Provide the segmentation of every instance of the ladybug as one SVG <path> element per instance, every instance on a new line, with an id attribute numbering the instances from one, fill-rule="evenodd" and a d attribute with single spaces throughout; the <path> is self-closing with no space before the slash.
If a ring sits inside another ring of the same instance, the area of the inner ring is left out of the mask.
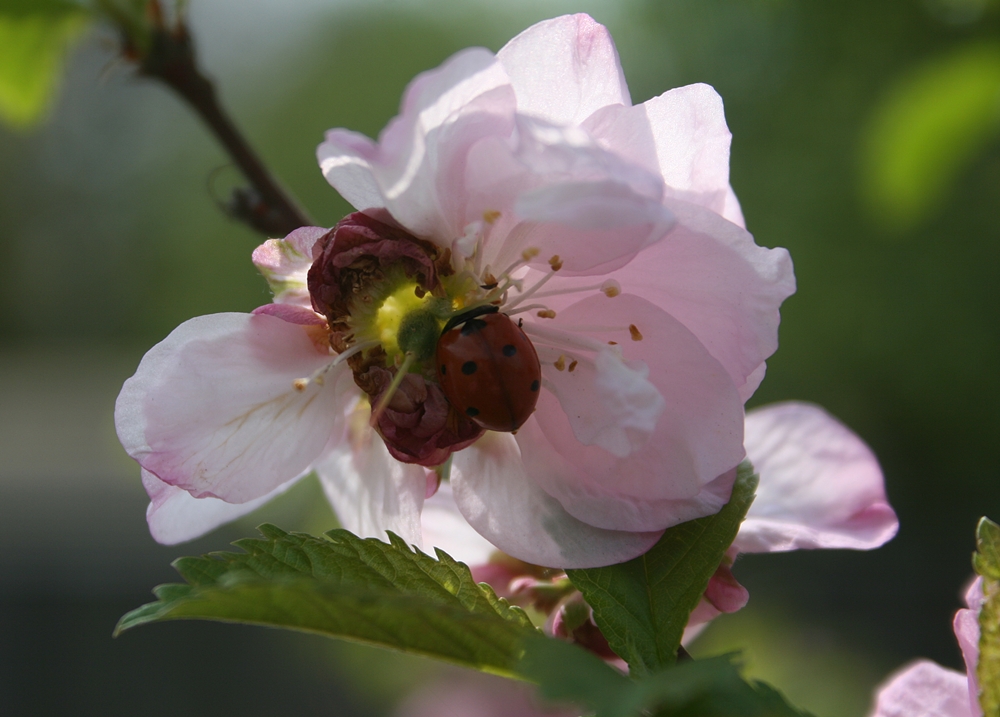
<path id="1" fill-rule="evenodd" d="M 503 432 L 515 432 L 534 411 L 540 387 L 541 374 L 540 363 L 533 345 L 520 327 L 507 315 L 500 313 L 497 306 L 482 306 L 453 317 L 444 327 L 436 347 L 436 365 L 441 387 L 446 397 L 453 407 L 484 429 Z"/>

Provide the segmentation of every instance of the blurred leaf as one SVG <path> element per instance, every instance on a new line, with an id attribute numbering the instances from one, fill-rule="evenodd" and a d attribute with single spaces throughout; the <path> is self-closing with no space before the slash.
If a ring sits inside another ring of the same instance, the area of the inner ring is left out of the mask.
<path id="1" fill-rule="evenodd" d="M 867 128 L 863 156 L 863 178 L 865 195 L 879 219 L 892 229 L 905 230 L 918 224 L 939 207 L 959 174 L 1000 132 L 1000 45 L 969 45 L 951 56 L 940 58 L 923 66 L 901 79 L 876 109 Z"/>
<path id="2" fill-rule="evenodd" d="M 686 661 L 638 680 L 629 679 L 591 653 L 571 644 L 538 635 L 527 640 L 522 672 L 538 682 L 542 696 L 548 700 L 572 703 L 595 711 L 598 717 L 631 717 L 641 714 L 651 714 L 660 717 L 713 717 L 756 716 L 791 717 L 805 714 L 789 706 L 779 692 L 761 682 L 749 683 L 742 679 L 732 655 L 697 661 Z"/>
<path id="3" fill-rule="evenodd" d="M 737 468 L 737 477 L 729 503 L 717 514 L 684 523 L 668 529 L 654 547 L 644 555 L 622 564 L 600 568 L 569 570 L 567 575 L 593 609 L 595 620 L 613 650 L 627 662 L 633 675 L 642 676 L 673 664 L 689 616 L 700 600 L 709 582 L 731 544 L 753 500 L 758 480 L 749 461 L 745 461 Z"/>
<path id="4" fill-rule="evenodd" d="M 977 527 L 977 551 L 974 555 L 973 561 L 976 572 L 981 576 L 984 600 L 979 616 L 980 637 L 979 642 L 979 659 L 976 670 L 980 691 L 980 703 L 985 717 L 997 717 L 1000 713 L 1000 526 L 983 516 Z"/>
<path id="5" fill-rule="evenodd" d="M 233 543 L 245 553 L 221 552 L 179 559 L 173 565 L 188 583 L 163 585 L 154 590 L 158 599 L 123 616 L 114 634 L 142 624 L 177 619 L 205 619 L 272 626 L 322 634 L 420 654 L 500 674 L 513 675 L 525 639 L 536 631 L 523 611 L 496 597 L 490 588 L 477 585 L 467 567 L 438 550 L 438 561 L 408 546 L 398 536 L 390 535 L 390 545 L 374 539 L 361 539 L 342 529 L 328 532 L 325 539 L 297 533 L 289 534 L 267 523 L 259 528 L 265 539 L 245 539 Z"/>
<path id="6" fill-rule="evenodd" d="M 15 127 L 27 127 L 39 121 L 49 106 L 59 81 L 65 55 L 71 43 L 87 25 L 87 13 L 77 4 L 55 0 L 39 0 L 30 3 L 23 0 L 5 0 L 0 6 L 0 118 Z"/>
<path id="7" fill-rule="evenodd" d="M 985 578 L 993 580 L 1000 580 L 1000 526 L 986 517 L 981 518 L 977 527 L 977 551 L 973 556 L 973 562 L 976 572 Z"/>

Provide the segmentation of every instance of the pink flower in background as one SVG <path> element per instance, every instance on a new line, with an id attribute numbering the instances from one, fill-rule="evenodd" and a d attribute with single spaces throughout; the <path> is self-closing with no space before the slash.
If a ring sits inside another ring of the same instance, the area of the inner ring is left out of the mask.
<path id="1" fill-rule="evenodd" d="M 983 713 L 979 702 L 976 672 L 979 656 L 978 646 L 980 634 L 978 620 L 983 601 L 982 579 L 977 577 L 966 591 L 965 600 L 967 608 L 958 610 L 953 621 L 954 632 L 962 650 L 967 670 L 966 674 L 945 668 L 929 660 L 919 660 L 891 675 L 878 689 L 871 717 L 980 717 Z"/>
<path id="2" fill-rule="evenodd" d="M 468 671 L 449 671 L 443 676 L 409 695 L 393 713 L 394 717 L 576 717 L 581 714 L 579 709 L 542 705 L 536 695 L 536 689 L 531 685 L 485 674 Z"/>
<path id="3" fill-rule="evenodd" d="M 792 550 L 821 548 L 867 550 L 879 547 L 896 535 L 899 521 L 886 498 L 882 472 L 872 451 L 859 437 L 817 405 L 786 401 L 749 411 L 746 416 L 745 441 L 747 455 L 760 477 L 757 495 L 728 554 L 729 565 L 723 565 L 710 583 L 704 599 L 691 616 L 690 625 L 706 622 L 722 612 L 733 612 L 745 606 L 749 594 L 734 578 L 728 567 L 739 553 L 783 552 Z"/>
<path id="4" fill-rule="evenodd" d="M 216 314 L 187 321 L 148 353 L 119 396 L 115 419 L 122 444 L 140 464 L 151 501 L 148 517 L 154 538 L 168 543 L 188 539 L 252 509 L 312 470 L 318 474 L 342 524 L 360 534 L 382 536 L 387 529 L 421 545 L 421 512 L 438 481 L 423 468 L 450 459 L 450 491 L 461 517 L 489 544 L 530 563 L 568 568 L 616 563 L 645 552 L 668 526 L 715 512 L 727 501 L 744 448 L 743 404 L 763 378 L 766 358 L 777 348 L 778 306 L 795 288 L 788 252 L 758 247 L 747 231 L 728 179 L 729 135 L 719 96 L 705 84 L 682 87 L 633 107 L 613 43 L 606 29 L 583 14 L 538 23 L 496 53 L 467 49 L 414 80 L 378 142 L 345 130 L 331 130 L 317 152 L 324 176 L 358 211 L 332 229 L 304 228 L 259 247 L 253 259 L 272 285 L 275 302 L 250 314 Z M 403 342 L 406 316 L 490 305 L 521 323 L 542 364 L 536 410 L 515 434 L 483 431 L 441 397 L 434 362 L 414 355 Z M 835 528 L 789 527 L 776 495 L 774 515 L 763 515 L 738 550 L 816 547 L 886 519 L 886 512 L 831 517 L 835 495 L 810 506 L 818 520 L 833 519 Z M 370 430 L 371 407 L 388 401 Z M 408 371 L 398 393 L 392 394 L 393 379 Z"/>

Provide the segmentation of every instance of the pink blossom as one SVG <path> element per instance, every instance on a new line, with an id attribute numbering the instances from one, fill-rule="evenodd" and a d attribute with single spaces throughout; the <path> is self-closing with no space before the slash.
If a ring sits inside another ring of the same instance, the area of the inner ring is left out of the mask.
<path id="1" fill-rule="evenodd" d="M 123 446 L 142 466 L 152 500 L 148 519 L 155 538 L 185 540 L 245 511 L 313 469 L 345 526 L 367 536 L 390 530 L 419 545 L 427 478 L 423 467 L 451 454 L 450 487 L 460 514 L 488 543 L 521 560 L 563 568 L 602 565 L 629 559 L 647 550 L 667 527 L 718 511 L 727 500 L 744 448 L 743 404 L 764 377 L 765 361 L 777 347 L 778 306 L 795 288 L 788 252 L 758 247 L 746 229 L 728 178 L 729 135 L 719 96 L 705 84 L 678 88 L 634 107 L 608 30 L 583 14 L 540 22 L 513 39 L 496 55 L 479 48 L 464 50 L 409 84 L 400 111 L 375 141 L 347 130 L 331 130 L 317 152 L 323 175 L 360 213 L 347 218 L 356 236 L 340 245 L 325 228 L 304 228 L 259 247 L 253 258 L 274 290 L 274 303 L 249 314 L 217 314 L 188 320 L 148 353 L 119 396 L 115 419 Z M 378 360 L 392 372 L 409 371 L 393 333 L 380 330 L 340 288 L 381 281 L 395 270 L 406 286 L 449 307 L 489 304 L 522 323 L 541 360 L 541 388 L 536 409 L 516 434 L 487 432 L 477 441 L 442 416 L 435 392 L 416 385 L 369 430 L 370 405 L 380 395 L 363 377 Z M 788 547 L 820 546 L 858 525 L 877 524 L 886 514 L 844 514 L 816 533 L 787 526 L 780 513 L 765 517 L 743 550 L 776 545 L 780 529 Z M 347 278 L 338 273 L 363 243 L 365 266 Z M 207 501 L 193 518 L 183 512 L 192 500 Z M 427 436 L 435 445 L 426 451 L 412 439 Z"/>
<path id="2" fill-rule="evenodd" d="M 870 717 L 979 717 L 983 714 L 979 703 L 976 670 L 978 663 L 979 624 L 978 619 L 983 602 L 982 579 L 977 577 L 966 591 L 965 600 L 967 607 L 957 611 L 953 624 L 954 632 L 962 650 L 967 670 L 966 674 L 945 668 L 929 660 L 918 660 L 892 674 L 877 690 L 876 703 Z"/>
<path id="3" fill-rule="evenodd" d="M 757 495 L 722 566 L 711 581 L 702 602 L 693 613 L 689 625 L 705 623 L 721 613 L 735 612 L 745 605 L 750 596 L 728 569 L 739 553 L 783 552 L 791 550 L 823 548 L 867 550 L 879 547 L 896 535 L 899 522 L 886 497 L 883 476 L 874 453 L 857 435 L 817 405 L 800 402 L 782 402 L 749 411 L 746 416 L 745 441 L 747 455 L 760 477 Z"/>

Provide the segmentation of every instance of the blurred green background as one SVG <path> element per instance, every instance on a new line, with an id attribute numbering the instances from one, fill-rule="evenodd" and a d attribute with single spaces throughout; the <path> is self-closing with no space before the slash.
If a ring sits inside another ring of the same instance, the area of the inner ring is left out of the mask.
<path id="1" fill-rule="evenodd" d="M 696 655 L 746 646 L 752 673 L 770 679 L 794 701 L 824 716 L 865 715 L 873 687 L 901 663 L 921 655 L 960 669 L 950 622 L 970 570 L 975 520 L 984 513 L 1000 519 L 1000 73 L 1000 8 L 995 0 L 611 0 L 531 2 L 192 0 L 191 21 L 205 70 L 218 81 L 224 102 L 274 170 L 324 226 L 349 210 L 316 169 L 313 150 L 327 128 L 341 126 L 375 135 L 395 112 L 406 82 L 466 45 L 496 48 L 530 23 L 566 12 L 584 11 L 610 26 L 636 103 L 687 82 L 710 82 L 722 95 L 733 134 L 732 181 L 757 242 L 791 250 L 800 289 L 782 308 L 781 346 L 752 405 L 793 398 L 819 402 L 861 434 L 879 455 L 902 529 L 892 544 L 871 553 L 837 551 L 742 557 L 734 571 L 752 592 L 745 611 L 719 619 L 695 647 Z M 185 547 L 158 547 L 147 534 L 138 472 L 116 443 L 112 418 L 114 398 L 145 350 L 185 319 L 204 313 L 250 310 L 269 298 L 248 257 L 260 239 L 216 207 L 240 178 L 195 116 L 163 87 L 140 79 L 116 57 L 115 33 L 71 21 L 47 44 L 17 48 L 8 39 L 30 2 L 0 0 L 0 187 L 0 712 L 4 714 L 149 715 L 387 715 L 409 686 L 430 678 L 432 664 L 300 635 L 205 623 L 156 625 L 110 640 L 116 617 L 148 599 L 151 585 L 174 579 L 168 562 L 179 555 L 221 548 L 265 518 L 290 528 L 321 530 L 331 521 L 316 485 L 305 486 L 264 512 Z M 33 99 L 9 79 L 17 62 L 50 50 L 57 86 Z M 39 124 L 31 121 L 35 105 L 46 107 Z"/>

